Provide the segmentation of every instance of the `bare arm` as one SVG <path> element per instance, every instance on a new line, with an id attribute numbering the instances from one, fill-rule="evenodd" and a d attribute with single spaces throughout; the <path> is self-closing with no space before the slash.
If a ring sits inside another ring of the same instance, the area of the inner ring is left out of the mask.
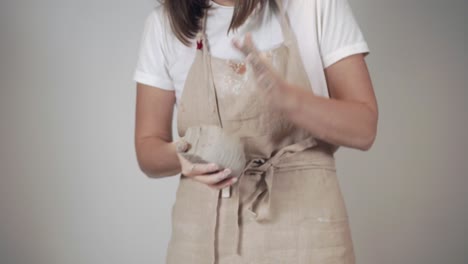
<path id="1" fill-rule="evenodd" d="M 341 145 L 362 150 L 369 150 L 375 141 L 378 117 L 378 109 L 376 100 L 366 63 L 362 54 L 356 54 L 339 61 L 324 70 L 325 72 L 329 90 L 330 99 L 324 97 L 316 96 L 299 89 L 291 89 L 290 96 L 294 97 L 295 106 L 290 108 L 289 115 L 290 119 L 297 124 L 307 129 L 318 138 L 336 145 Z"/>
<path id="2" fill-rule="evenodd" d="M 317 138 L 335 145 L 340 145 L 363 150 L 369 150 L 376 137 L 378 114 L 377 104 L 368 70 L 362 53 L 347 57 L 326 68 L 325 73 L 330 94 L 330 98 L 318 96 L 307 90 L 288 83 L 278 75 L 272 67 L 256 48 L 249 33 L 247 35 L 243 44 L 236 40 L 233 42 L 234 46 L 244 53 L 253 67 L 259 85 L 262 89 L 264 96 L 272 106 L 285 111 L 292 122 L 306 129 Z"/>
<path id="3" fill-rule="evenodd" d="M 186 176 L 216 189 L 222 189 L 235 183 L 238 178 L 232 177 L 230 168 L 221 169 L 217 164 L 210 163 L 206 164 L 192 163 L 181 156 L 177 151 L 176 145 L 172 137 L 172 119 L 175 100 L 175 92 L 160 89 L 139 83 L 137 83 L 136 117 L 135 132 L 135 146 L 139 168 L 150 178 L 159 178 L 177 175 L 181 173 Z"/>
<path id="4" fill-rule="evenodd" d="M 175 92 L 160 89 L 139 83 L 137 84 L 135 127 L 135 146 L 138 163 L 141 170 L 150 178 L 156 178 L 176 175 L 181 172 L 181 168 L 176 151 L 175 146 L 172 142 L 172 121 L 175 99 Z"/>

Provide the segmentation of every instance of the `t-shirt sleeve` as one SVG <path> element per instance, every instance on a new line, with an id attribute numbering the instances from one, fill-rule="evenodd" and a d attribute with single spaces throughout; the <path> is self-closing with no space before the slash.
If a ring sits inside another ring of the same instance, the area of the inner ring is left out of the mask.
<path id="1" fill-rule="evenodd" d="M 321 23 L 319 30 L 320 50 L 324 68 L 326 68 L 338 61 L 348 56 L 355 54 L 362 53 L 366 56 L 369 54 L 369 49 L 366 41 L 350 7 L 348 0 L 318 0 L 320 3 L 320 19 Z"/>
<path id="2" fill-rule="evenodd" d="M 142 35 L 140 41 L 140 45 L 137 63 L 133 78 L 134 81 L 148 85 L 166 90 L 174 90 L 172 80 L 169 74 L 167 61 L 166 61 L 163 43 L 164 39 L 164 30 L 161 21 L 162 17 L 158 17 L 163 14 L 154 9 L 147 17 L 145 21 Z"/>

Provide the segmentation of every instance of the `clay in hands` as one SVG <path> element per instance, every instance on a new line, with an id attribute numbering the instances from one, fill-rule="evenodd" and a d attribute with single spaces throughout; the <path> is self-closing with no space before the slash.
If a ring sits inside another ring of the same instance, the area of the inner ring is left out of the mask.
<path id="1" fill-rule="evenodd" d="M 221 127 L 212 125 L 204 125 L 198 126 L 189 127 L 184 135 L 176 144 L 177 151 L 186 159 L 193 163 L 215 163 L 219 165 L 220 169 L 227 168 L 231 169 L 232 171 L 231 175 L 238 177 L 242 172 L 246 163 L 246 159 L 243 145 L 239 138 L 227 134 Z"/>

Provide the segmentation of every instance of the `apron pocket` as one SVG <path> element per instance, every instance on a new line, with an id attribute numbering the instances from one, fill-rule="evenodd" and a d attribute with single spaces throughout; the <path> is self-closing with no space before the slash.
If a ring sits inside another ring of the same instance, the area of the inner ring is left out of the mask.
<path id="1" fill-rule="evenodd" d="M 296 251 L 297 247 L 296 240 L 297 234 L 293 227 L 289 226 L 290 227 L 272 227 L 267 229 L 264 238 L 265 249 L 267 254 L 271 252 L 292 251 Z"/>
<path id="2" fill-rule="evenodd" d="M 353 264 L 354 260 L 353 249 L 349 225 L 348 218 L 307 218 L 301 221 L 299 225 L 298 242 L 298 252 L 299 264 L 309 264 L 313 263 L 328 264 Z"/>
<path id="3" fill-rule="evenodd" d="M 297 264 L 297 250 L 295 249 L 287 249 L 285 250 L 279 250 L 268 252 L 267 251 L 266 256 L 257 261 L 251 263 L 258 264 Z"/>

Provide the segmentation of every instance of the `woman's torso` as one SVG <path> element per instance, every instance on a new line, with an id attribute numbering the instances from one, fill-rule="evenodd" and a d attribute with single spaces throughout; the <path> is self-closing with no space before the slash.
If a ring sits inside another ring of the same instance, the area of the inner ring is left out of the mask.
<path id="1" fill-rule="evenodd" d="M 241 37 L 248 32 L 252 32 L 257 46 L 260 50 L 270 50 L 282 44 L 283 40 L 279 18 L 265 11 L 260 17 L 252 17 L 236 31 L 227 33 L 234 7 L 222 6 L 212 2 L 212 8 L 209 12 L 206 28 L 206 33 L 212 56 L 225 59 L 242 59 L 242 54 L 231 45 L 232 38 Z M 314 93 L 325 97 L 329 97 L 323 69 L 323 64 L 320 54 L 318 36 L 318 28 L 316 12 L 316 1 L 304 1 L 284 1 L 289 16 L 292 29 L 295 33 L 298 42 L 299 50 L 304 62 L 305 69 L 310 80 Z M 165 55 L 167 72 L 171 77 L 176 94 L 177 104 L 179 103 L 190 67 L 195 57 L 196 50 L 195 46 L 187 47 L 180 42 L 171 31 L 167 20 L 164 19 L 162 7 L 157 7 L 154 13 L 164 32 L 162 40 L 162 48 Z"/>

